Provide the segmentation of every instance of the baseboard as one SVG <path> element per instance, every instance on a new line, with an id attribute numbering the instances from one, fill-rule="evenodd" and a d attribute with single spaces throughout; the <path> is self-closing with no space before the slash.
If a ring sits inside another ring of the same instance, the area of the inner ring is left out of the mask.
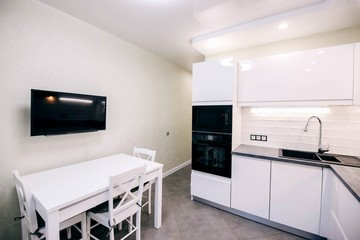
<path id="1" fill-rule="evenodd" d="M 191 160 L 189 160 L 171 169 L 170 170 L 163 173 L 163 178 L 164 178 L 181 169 L 184 167 L 185 167 L 190 164 L 191 164 Z"/>

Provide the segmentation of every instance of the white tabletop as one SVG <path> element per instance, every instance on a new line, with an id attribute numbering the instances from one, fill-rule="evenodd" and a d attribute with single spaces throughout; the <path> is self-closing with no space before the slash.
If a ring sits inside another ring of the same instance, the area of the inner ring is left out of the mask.
<path id="1" fill-rule="evenodd" d="M 146 173 L 159 168 L 163 164 L 144 160 L 125 154 L 118 154 L 111 156 L 67 166 L 36 173 L 28 175 L 22 176 L 23 180 L 27 185 L 37 200 L 42 203 L 43 207 L 49 212 L 60 209 L 93 195 L 106 190 L 107 188 L 109 175 L 122 173 L 139 166 L 146 165 L 147 167 Z"/>

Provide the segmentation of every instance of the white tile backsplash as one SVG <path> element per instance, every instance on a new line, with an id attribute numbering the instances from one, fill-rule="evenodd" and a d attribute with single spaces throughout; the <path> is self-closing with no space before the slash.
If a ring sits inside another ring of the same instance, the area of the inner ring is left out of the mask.
<path id="1" fill-rule="evenodd" d="M 303 130 L 309 117 L 316 115 L 322 120 L 322 130 L 323 135 L 322 140 L 323 147 L 330 146 L 330 153 L 353 155 L 360 156 L 360 106 L 337 106 L 335 107 L 330 107 L 328 113 L 306 113 L 306 109 L 303 113 L 269 113 L 267 110 L 266 113 L 256 112 L 251 111 L 251 107 L 243 107 L 241 117 L 242 124 L 241 135 L 241 142 L 244 144 L 282 148 L 299 149 L 303 150 L 316 151 L 318 146 L 319 127 L 319 123 L 316 119 L 312 119 L 308 127 L 308 132 L 304 132 Z M 250 141 L 250 134 L 256 134 L 267 135 L 269 141 L 265 142 Z"/>

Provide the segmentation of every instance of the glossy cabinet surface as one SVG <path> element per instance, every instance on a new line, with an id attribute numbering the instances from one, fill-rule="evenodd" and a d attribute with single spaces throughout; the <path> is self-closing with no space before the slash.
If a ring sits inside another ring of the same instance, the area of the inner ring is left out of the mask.
<path id="1" fill-rule="evenodd" d="M 298 103 L 324 102 L 335 105 L 352 104 L 354 96 L 354 44 L 348 44 L 331 47 L 295 52 L 258 58 L 245 61 L 240 61 L 240 66 L 243 64 L 250 65 L 250 69 L 239 68 L 237 75 L 238 79 L 238 101 L 239 105 L 261 105 L 270 103 L 280 105 L 286 105 Z"/>
<path id="2" fill-rule="evenodd" d="M 192 99 L 193 103 L 209 103 L 213 102 L 218 103 L 232 103 L 233 95 L 233 83 L 234 75 L 232 66 L 224 66 L 221 60 L 210 60 L 212 61 L 207 61 L 193 64 L 192 94 Z"/>
<path id="3" fill-rule="evenodd" d="M 320 227 L 321 197 L 322 183 L 322 168 L 318 167 L 282 162 L 272 161 L 271 182 L 270 213 L 270 220 L 289 226 L 318 235 Z"/>
<path id="4" fill-rule="evenodd" d="M 255 158 L 251 158 L 240 156 L 233 156 L 232 161 L 232 174 L 231 197 L 231 207 L 235 209 L 267 219 L 269 218 L 269 208 L 270 186 L 270 167 L 271 161 Z"/>
<path id="5" fill-rule="evenodd" d="M 325 168 L 324 172 L 323 191 L 322 210 L 321 235 L 329 239 L 341 239 L 356 240 L 360 238 L 360 230 L 359 226 L 360 218 L 360 204 L 341 181 L 337 177 L 331 170 Z"/>
<path id="6" fill-rule="evenodd" d="M 191 195 L 219 204 L 223 206 L 230 207 L 230 179 L 228 178 L 192 170 L 191 175 Z"/>

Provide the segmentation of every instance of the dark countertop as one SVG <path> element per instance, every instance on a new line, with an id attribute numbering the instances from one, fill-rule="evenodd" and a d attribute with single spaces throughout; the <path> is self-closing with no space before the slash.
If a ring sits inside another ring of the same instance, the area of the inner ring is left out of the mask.
<path id="1" fill-rule="evenodd" d="M 344 164 L 348 164 L 357 165 L 359 167 L 347 166 L 325 162 L 315 162 L 297 159 L 283 157 L 279 157 L 279 149 L 277 148 L 262 147 L 247 145 L 239 145 L 232 153 L 236 155 L 259 158 L 278 161 L 288 162 L 314 166 L 325 167 L 332 169 L 332 170 L 360 203 L 360 158 L 358 157 L 340 155 L 336 155 L 341 161 Z"/>

